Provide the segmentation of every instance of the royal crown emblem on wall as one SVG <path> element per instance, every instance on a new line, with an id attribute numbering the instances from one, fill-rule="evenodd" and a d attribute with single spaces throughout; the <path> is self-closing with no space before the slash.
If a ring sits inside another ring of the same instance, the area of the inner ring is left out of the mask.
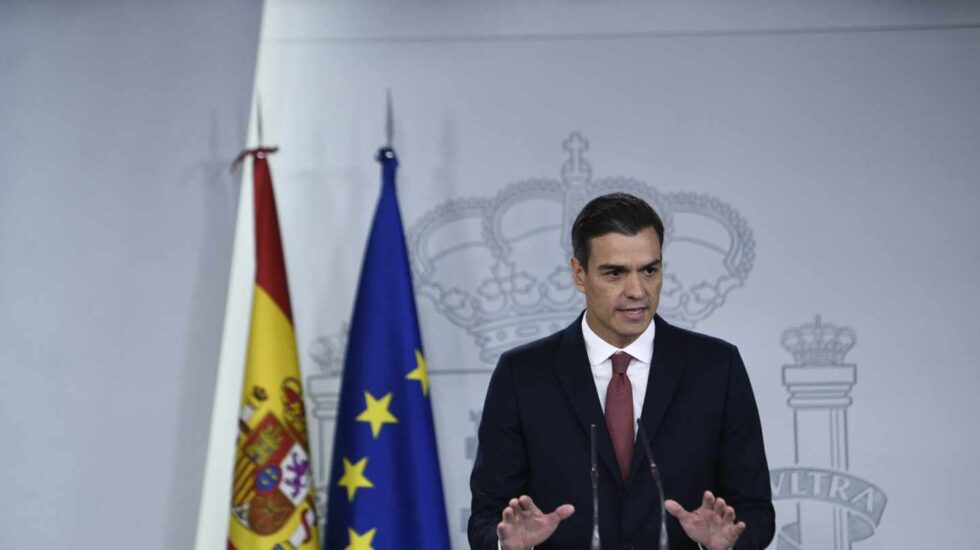
<path id="1" fill-rule="evenodd" d="M 461 198 L 438 204 L 422 215 L 407 233 L 417 294 L 430 299 L 439 313 L 474 337 L 482 362 L 494 363 L 501 352 L 561 329 L 584 309 L 584 298 L 572 285 L 568 264 L 572 251 L 569 231 L 576 215 L 589 200 L 609 192 L 627 192 L 647 200 L 663 218 L 666 231 L 664 246 L 664 283 L 658 313 L 673 323 L 692 328 L 724 304 L 728 293 L 744 284 L 754 260 L 754 242 L 751 230 L 736 210 L 721 200 L 703 193 L 663 192 L 641 180 L 625 177 L 593 177 L 593 169 L 585 156 L 590 144 L 580 133 L 574 132 L 562 144 L 568 156 L 560 169 L 560 179 L 528 179 L 512 183 L 491 197 Z"/>

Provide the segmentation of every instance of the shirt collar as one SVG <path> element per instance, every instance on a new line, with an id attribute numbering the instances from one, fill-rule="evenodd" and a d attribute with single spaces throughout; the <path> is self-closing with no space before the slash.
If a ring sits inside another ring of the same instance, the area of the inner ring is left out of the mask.
<path id="1" fill-rule="evenodd" d="M 605 341 L 592 330 L 586 319 L 586 315 L 582 315 L 582 331 L 589 360 L 591 366 L 595 366 L 610 358 L 614 353 L 622 351 L 628 354 L 635 360 L 649 364 L 652 359 L 653 347 L 655 336 L 655 321 L 652 320 L 646 330 L 635 340 L 624 348 L 620 349 Z"/>

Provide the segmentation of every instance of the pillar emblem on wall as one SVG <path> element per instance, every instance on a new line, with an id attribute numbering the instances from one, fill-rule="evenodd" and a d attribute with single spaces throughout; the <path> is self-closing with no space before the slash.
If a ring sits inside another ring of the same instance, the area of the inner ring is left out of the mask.
<path id="1" fill-rule="evenodd" d="M 849 472 L 848 409 L 852 402 L 850 392 L 857 380 L 857 365 L 844 362 L 845 356 L 856 343 L 856 333 L 850 328 L 824 322 L 818 314 L 813 322 L 784 330 L 781 339 L 782 346 L 794 357 L 794 363 L 782 367 L 783 383 L 789 393 L 788 405 L 794 413 L 794 466 L 770 470 L 774 501 L 785 500 L 796 501 L 796 510 L 790 521 L 779 528 L 776 543 L 777 550 L 850 550 L 853 543 L 872 536 L 881 519 L 887 500 L 885 493 L 875 485 Z"/>
<path id="2" fill-rule="evenodd" d="M 308 376 L 306 382 L 307 394 L 313 405 L 310 413 L 316 425 L 311 431 L 311 447 L 316 461 L 313 469 L 315 490 L 314 497 L 320 529 L 324 529 L 326 513 L 327 490 L 332 444 L 331 436 L 334 428 L 339 400 L 340 385 L 343 369 L 348 337 L 348 328 L 345 323 L 338 333 L 318 337 L 309 348 L 308 357 L 317 365 L 319 372 Z"/>

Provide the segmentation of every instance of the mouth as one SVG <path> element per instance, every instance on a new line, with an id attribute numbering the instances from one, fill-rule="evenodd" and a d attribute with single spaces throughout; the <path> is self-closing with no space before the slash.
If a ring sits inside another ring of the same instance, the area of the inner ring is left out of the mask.
<path id="1" fill-rule="evenodd" d="M 617 311 L 625 318 L 630 321 L 638 321 L 643 320 L 648 309 L 647 307 L 635 307 L 633 308 L 618 308 Z"/>

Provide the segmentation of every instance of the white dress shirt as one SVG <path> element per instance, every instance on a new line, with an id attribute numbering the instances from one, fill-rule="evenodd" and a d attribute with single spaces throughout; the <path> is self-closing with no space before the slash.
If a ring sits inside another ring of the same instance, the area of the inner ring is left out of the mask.
<path id="1" fill-rule="evenodd" d="M 621 351 L 626 353 L 632 357 L 626 373 L 632 389 L 633 411 L 634 419 L 640 418 L 642 411 L 651 365 L 655 332 L 655 322 L 651 321 L 646 330 L 635 340 L 624 348 L 618 348 L 600 338 L 589 326 L 585 315 L 582 317 L 582 331 L 595 385 L 603 412 L 605 412 L 606 393 L 612 374 L 611 355 Z"/>

